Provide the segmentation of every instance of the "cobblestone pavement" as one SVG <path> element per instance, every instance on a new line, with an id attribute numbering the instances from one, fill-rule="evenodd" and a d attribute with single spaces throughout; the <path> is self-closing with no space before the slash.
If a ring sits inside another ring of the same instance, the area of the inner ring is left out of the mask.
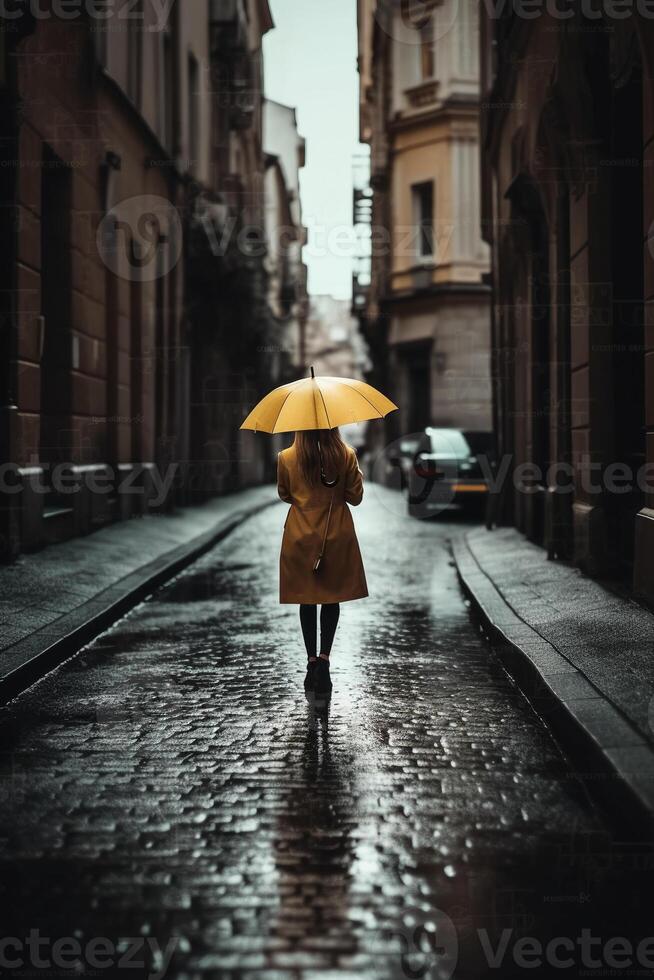
<path id="1" fill-rule="evenodd" d="M 18 940 L 0 955 L 34 973 L 36 956 L 52 976 L 65 954 L 74 975 L 204 977 L 263 980 L 364 977 L 374 980 L 582 975 L 613 966 L 602 944 L 616 936 L 641 939 L 649 908 L 649 847 L 617 842 L 585 798 L 544 728 L 492 657 L 463 600 L 448 551 L 448 538 L 465 530 L 461 519 L 426 524 L 406 518 L 398 494 L 372 486 L 355 515 L 372 597 L 343 606 L 333 657 L 334 694 L 327 716 L 305 699 L 297 608 L 277 603 L 277 554 L 286 507 L 274 507 L 255 517 L 79 655 L 0 713 L 3 761 L 0 777 L 0 872 L 2 936 Z M 567 969 L 536 968 L 538 946 L 515 946 L 523 937 L 566 939 L 542 958 L 572 962 Z M 602 943 L 583 944 L 584 928 Z"/>

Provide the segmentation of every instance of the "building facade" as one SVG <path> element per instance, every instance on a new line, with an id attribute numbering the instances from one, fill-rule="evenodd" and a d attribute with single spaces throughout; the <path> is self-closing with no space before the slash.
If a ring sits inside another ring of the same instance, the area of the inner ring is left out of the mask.
<path id="1" fill-rule="evenodd" d="M 159 33 L 146 30 L 147 7 L 141 20 L 126 21 L 118 31 L 115 24 L 95 23 L 84 12 L 74 21 L 63 21 L 53 9 L 37 21 L 27 14 L 20 20 L 25 30 L 8 57 L 10 79 L 5 96 L 13 114 L 14 176 L 2 222 L 13 213 L 8 236 L 11 276 L 11 306 L 5 326 L 11 336 L 6 380 L 15 408 L 13 425 L 4 449 L 15 480 L 16 537 L 5 552 L 33 548 L 84 532 L 148 506 L 153 499 L 165 506 L 167 494 L 153 493 L 158 474 L 166 468 L 165 448 L 181 428 L 174 414 L 178 398 L 177 366 L 169 363 L 167 353 L 178 341 L 181 272 L 173 257 L 181 242 L 175 237 L 179 182 L 171 167 L 150 165 L 145 161 L 169 160 L 162 139 L 162 123 L 156 107 L 140 103 L 140 70 L 160 71 L 154 47 Z M 121 492 L 129 484 L 134 493 Z"/>
<path id="2" fill-rule="evenodd" d="M 267 99 L 264 105 L 264 148 L 266 156 L 266 178 L 265 189 L 267 257 L 266 266 L 269 282 L 269 305 L 276 321 L 278 340 L 271 353 L 276 354 L 279 362 L 276 373 L 285 380 L 293 380 L 304 371 L 306 322 L 308 310 L 307 269 L 302 256 L 307 239 L 307 231 L 303 224 L 300 194 L 300 172 L 306 163 L 306 142 L 299 134 L 295 109 Z"/>
<path id="3" fill-rule="evenodd" d="M 1 203 L 0 234 L 2 241 L 0 411 L 2 486 L 0 494 L 0 548 L 4 558 L 123 519 L 257 481 L 267 469 L 267 450 L 237 430 L 257 390 L 273 380 L 265 348 L 274 334 L 263 251 L 265 158 L 262 140 L 263 109 L 261 36 L 273 26 L 267 0 L 194 0 L 193 4 L 124 1 L 111 6 L 110 16 L 95 17 L 93 5 L 79 5 L 74 17 L 63 17 L 60 5 L 41 4 L 38 19 L 25 4 L 0 36 Z"/>
<path id="4" fill-rule="evenodd" d="M 188 216 L 187 309 L 193 340 L 191 453 L 193 498 L 197 499 L 259 481 L 270 473 L 273 457 L 271 444 L 239 428 L 261 391 L 276 384 L 275 362 L 267 348 L 277 345 L 275 318 L 268 304 L 268 288 L 265 193 L 266 163 L 263 141 L 263 65 L 262 38 L 273 26 L 268 0 L 211 0 L 209 7 L 209 45 L 208 81 L 214 94 L 212 105 L 211 178 L 208 184 L 197 180 L 189 188 Z"/>
<path id="5" fill-rule="evenodd" d="M 589 573 L 616 576 L 633 583 L 638 593 L 654 599 L 654 496 L 650 485 L 654 457 L 654 335 L 651 325 L 654 296 L 653 203 L 650 168 L 654 159 L 654 110 L 652 78 L 654 39 L 652 21 L 632 11 L 622 17 L 598 3 L 596 11 L 571 9 L 564 18 L 550 8 L 527 20 L 510 8 L 497 17 L 482 5 L 483 230 L 493 254 L 493 324 L 495 417 L 500 454 L 511 461 L 497 519 L 513 524 L 555 556 L 573 559 Z"/>
<path id="6" fill-rule="evenodd" d="M 360 313 L 379 381 L 385 383 L 401 410 L 388 420 L 394 434 L 418 431 L 428 424 L 490 429 L 490 324 L 487 247 L 479 231 L 479 83 L 477 5 L 450 0 L 420 4 L 417 14 L 402 0 L 359 0 L 359 60 L 361 103 L 361 139 L 371 147 L 371 276 L 363 295 L 355 282 L 355 309 Z"/>

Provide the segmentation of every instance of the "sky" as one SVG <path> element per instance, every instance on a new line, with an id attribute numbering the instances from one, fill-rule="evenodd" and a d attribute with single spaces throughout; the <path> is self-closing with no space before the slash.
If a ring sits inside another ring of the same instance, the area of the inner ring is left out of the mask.
<path id="1" fill-rule="evenodd" d="M 301 195 L 304 223 L 309 229 L 309 241 L 304 257 L 309 269 L 309 293 L 330 294 L 340 298 L 350 298 L 352 282 L 352 184 L 354 157 L 368 152 L 358 141 L 358 89 L 356 3 L 352 0 L 269 0 L 276 28 L 264 37 L 265 90 L 268 98 L 297 108 L 298 129 L 307 142 L 307 162 L 301 176 Z"/>

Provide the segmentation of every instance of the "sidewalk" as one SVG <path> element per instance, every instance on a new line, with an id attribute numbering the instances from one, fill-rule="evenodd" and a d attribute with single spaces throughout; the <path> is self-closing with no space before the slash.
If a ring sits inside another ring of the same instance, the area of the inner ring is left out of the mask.
<path id="1" fill-rule="evenodd" d="M 556 734 L 592 792 L 601 797 L 603 803 L 623 817 L 630 801 L 640 830 L 654 825 L 654 616 L 634 602 L 614 592 L 568 565 L 547 561 L 544 552 L 513 529 L 505 528 L 489 531 L 479 527 L 454 544 L 454 554 L 461 581 L 490 632 L 503 663 Z"/>
<path id="2" fill-rule="evenodd" d="M 266 485 L 217 498 L 197 507 L 180 509 L 173 515 L 152 516 L 109 526 L 91 535 L 53 546 L 33 555 L 22 555 L 16 564 L 0 567 L 0 703 L 14 696 L 89 641 L 157 587 L 215 544 L 251 515 L 277 501 L 274 487 Z"/>

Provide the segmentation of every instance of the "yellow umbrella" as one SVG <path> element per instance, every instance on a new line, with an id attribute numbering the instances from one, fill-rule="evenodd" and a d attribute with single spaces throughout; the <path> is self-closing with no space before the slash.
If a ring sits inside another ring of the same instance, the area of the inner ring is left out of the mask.
<path id="1" fill-rule="evenodd" d="M 359 380 L 334 377 L 316 377 L 311 367 L 311 377 L 278 387 L 262 399 L 244 421 L 241 428 L 270 433 L 279 433 L 303 430 L 330 429 L 342 425 L 383 417 L 399 407 L 369 384 Z"/>

